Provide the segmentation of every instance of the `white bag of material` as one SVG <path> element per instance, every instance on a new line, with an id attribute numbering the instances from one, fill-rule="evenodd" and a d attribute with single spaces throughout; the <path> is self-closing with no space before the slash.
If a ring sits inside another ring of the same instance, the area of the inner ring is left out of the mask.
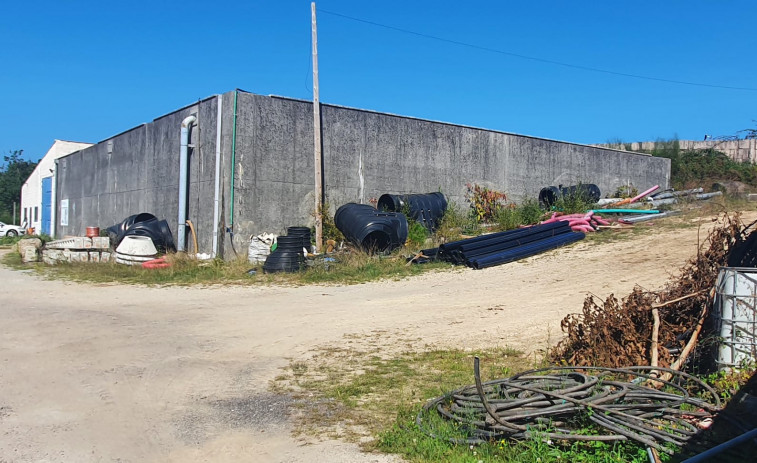
<path id="1" fill-rule="evenodd" d="M 248 261 L 252 264 L 263 264 L 271 251 L 271 247 L 276 239 L 276 235 L 267 233 L 255 236 L 251 236 L 248 252 Z"/>

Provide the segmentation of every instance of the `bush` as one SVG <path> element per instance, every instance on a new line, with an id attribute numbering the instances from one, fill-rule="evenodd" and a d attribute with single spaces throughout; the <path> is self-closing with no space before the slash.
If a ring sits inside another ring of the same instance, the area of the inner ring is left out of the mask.
<path id="1" fill-rule="evenodd" d="M 581 213 L 585 212 L 591 209 L 595 204 L 585 193 L 579 185 L 579 189 L 577 187 L 575 193 L 561 196 L 557 200 L 553 205 L 553 209 L 563 212 L 566 214 Z"/>
<path id="2" fill-rule="evenodd" d="M 412 219 L 408 219 L 408 243 L 412 248 L 419 249 L 423 247 L 428 236 L 428 233 L 426 227 L 420 223 Z"/>
<path id="3" fill-rule="evenodd" d="M 505 193 L 475 184 L 467 184 L 466 200 L 470 203 L 478 222 L 488 222 L 493 220 L 499 210 L 506 206 L 505 201 L 508 199 Z"/>
<path id="4" fill-rule="evenodd" d="M 471 210 L 466 212 L 460 206 L 455 203 L 450 202 L 443 216 L 440 221 L 435 233 L 435 240 L 439 243 L 450 242 L 460 239 L 462 234 L 469 235 L 476 235 L 480 233 L 478 223 Z"/>
<path id="5" fill-rule="evenodd" d="M 666 158 L 671 160 L 671 180 L 672 186 L 678 189 L 683 189 L 711 184 L 714 180 L 736 180 L 757 187 L 757 166 L 750 162 L 737 162 L 723 153 L 713 149 L 681 151 L 678 139 L 668 141 L 658 141 L 650 154 L 654 156 Z"/>

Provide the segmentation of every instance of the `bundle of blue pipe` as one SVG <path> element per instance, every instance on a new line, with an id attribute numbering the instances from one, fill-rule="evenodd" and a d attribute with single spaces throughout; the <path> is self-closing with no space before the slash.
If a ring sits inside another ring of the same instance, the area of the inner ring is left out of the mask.
<path id="1" fill-rule="evenodd" d="M 437 259 L 457 264 L 463 264 L 475 269 L 481 269 L 510 262 L 535 255 L 583 239 L 586 235 L 581 232 L 573 232 L 568 222 L 555 222 L 542 225 L 479 236 L 474 238 L 452 242 L 440 245 L 438 250 Z"/>

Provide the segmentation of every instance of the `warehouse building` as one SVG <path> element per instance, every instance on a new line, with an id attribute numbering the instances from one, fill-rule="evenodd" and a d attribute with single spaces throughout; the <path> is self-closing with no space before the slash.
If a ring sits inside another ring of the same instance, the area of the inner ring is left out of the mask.
<path id="1" fill-rule="evenodd" d="M 199 252 L 230 258 L 245 247 L 251 235 L 264 232 L 283 233 L 287 226 L 313 224 L 314 209 L 313 102 L 235 90 L 197 102 L 59 159 L 56 164 L 57 236 L 84 234 L 86 226 L 108 227 L 132 214 L 147 212 L 169 221 L 175 238 L 185 234 L 183 217 L 192 222 L 197 234 Z M 452 201 L 464 206 L 466 183 L 477 183 L 507 192 L 511 199 L 537 196 L 543 186 L 594 182 L 605 195 L 622 185 L 668 187 L 670 180 L 670 160 L 641 154 L 332 105 L 321 104 L 323 192 L 331 210 L 347 202 L 367 203 L 385 193 L 421 193 L 441 191 Z"/>
<path id="2" fill-rule="evenodd" d="M 20 214 L 21 222 L 28 228 L 33 228 L 35 233 L 40 233 L 54 235 L 53 225 L 56 223 L 54 215 L 56 211 L 52 206 L 55 202 L 54 189 L 54 173 L 55 161 L 59 158 L 93 145 L 89 143 L 75 142 L 56 139 L 51 147 L 44 156 L 22 186 L 21 195 L 21 209 Z"/>

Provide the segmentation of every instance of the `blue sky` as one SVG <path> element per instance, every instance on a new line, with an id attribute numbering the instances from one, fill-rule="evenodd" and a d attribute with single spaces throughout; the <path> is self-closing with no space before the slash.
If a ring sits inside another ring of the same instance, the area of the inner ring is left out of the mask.
<path id="1" fill-rule="evenodd" d="M 718 136 L 757 126 L 757 37 L 754 32 L 757 2 L 680 0 L 623 2 L 573 1 L 365 1 L 318 0 L 320 101 L 330 103 L 580 143 L 649 140 L 660 138 L 702 139 L 704 134 Z M 96 142 L 208 96 L 239 88 L 256 93 L 312 99 L 310 19 L 310 1 L 171 2 L 134 0 L 129 2 L 59 1 L 4 2 L 0 16 L 0 102 L 0 154 L 23 148 L 26 158 L 38 160 L 57 139 Z M 576 68 L 584 67 L 667 80 L 754 89 L 739 90 L 662 82 Z"/>

